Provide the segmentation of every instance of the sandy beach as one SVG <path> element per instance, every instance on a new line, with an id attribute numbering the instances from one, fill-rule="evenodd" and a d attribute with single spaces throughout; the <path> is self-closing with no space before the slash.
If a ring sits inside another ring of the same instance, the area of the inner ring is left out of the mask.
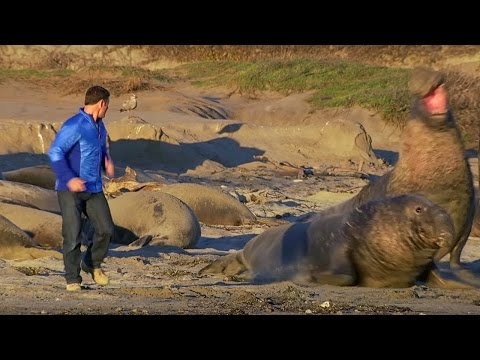
<path id="1" fill-rule="evenodd" d="M 234 277 L 199 275 L 199 270 L 218 257 L 242 249 L 250 239 L 271 227 L 297 220 L 310 213 L 329 207 L 353 196 L 372 178 L 388 171 L 397 159 L 401 130 L 384 123 L 378 114 L 356 107 L 347 109 L 312 111 L 305 94 L 280 95 L 268 92 L 253 99 L 224 89 L 196 88 L 183 82 L 160 89 L 137 92 L 139 107 L 127 114 L 118 111 L 128 95 L 112 96 L 106 123 L 112 142 L 111 149 L 119 178 L 128 166 L 149 181 L 169 183 L 197 183 L 217 188 L 238 198 L 260 221 L 252 225 L 208 225 L 201 222 L 201 239 L 193 248 L 184 249 L 172 246 L 132 246 L 111 243 L 104 267 L 112 282 L 107 287 L 100 287 L 84 272 L 83 292 L 66 293 L 62 259 L 49 256 L 26 260 L 0 259 L 0 314 L 81 314 L 96 315 L 237 314 L 241 315 L 274 314 L 308 315 L 323 314 L 406 314 L 411 315 L 480 314 L 480 289 L 438 289 L 418 284 L 412 287 L 399 289 L 379 289 L 359 287 L 301 286 L 288 281 L 259 285 L 241 281 Z M 83 94 L 63 95 L 54 89 L 44 89 L 35 84 L 7 81 L 0 84 L 0 127 L 4 140 L 0 146 L 0 171 L 9 171 L 24 167 L 49 163 L 46 152 L 57 128 L 83 104 Z M 361 159 L 354 148 L 354 138 L 358 133 L 358 122 L 370 133 L 375 154 L 386 161 L 384 166 L 365 165 L 362 173 L 356 170 Z M 475 273 L 480 274 L 480 238 L 471 237 L 462 253 L 462 261 Z M 478 164 L 476 151 L 469 149 L 469 161 L 478 185 Z M 441 271 L 449 272 L 446 256 L 440 264 Z M 124 209 L 134 216 L 136 209 Z"/>

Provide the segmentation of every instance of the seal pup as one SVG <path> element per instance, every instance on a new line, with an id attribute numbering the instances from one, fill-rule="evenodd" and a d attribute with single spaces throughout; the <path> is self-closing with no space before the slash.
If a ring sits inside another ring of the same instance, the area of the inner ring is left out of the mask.
<path id="1" fill-rule="evenodd" d="M 221 258 L 200 270 L 200 274 L 213 273 L 222 273 L 226 275 L 240 275 L 257 282 L 269 282 L 287 280 L 303 283 L 329 284 L 343 286 L 358 285 L 372 287 L 408 287 L 413 285 L 419 276 L 430 264 L 439 250 L 452 245 L 454 238 L 454 229 L 452 220 L 446 211 L 422 196 L 407 194 L 369 202 L 348 212 L 340 213 L 323 214 L 308 221 L 283 225 L 269 229 L 249 241 L 243 250 Z"/>

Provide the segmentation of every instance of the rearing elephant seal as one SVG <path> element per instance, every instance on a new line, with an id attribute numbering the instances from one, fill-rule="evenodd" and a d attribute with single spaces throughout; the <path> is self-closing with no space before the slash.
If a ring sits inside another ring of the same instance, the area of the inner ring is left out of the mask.
<path id="1" fill-rule="evenodd" d="M 447 212 L 424 197 L 415 195 L 401 195 L 367 203 L 349 212 L 328 214 L 318 216 L 309 221 L 284 225 L 269 229 L 249 241 L 243 250 L 219 259 L 201 270 L 200 273 L 222 273 L 228 275 L 237 275 L 247 272 L 247 276 L 259 281 L 273 281 L 288 280 L 337 285 L 356 285 L 372 287 L 409 287 L 433 260 L 439 249 L 452 246 L 454 238 L 453 222 Z"/>
<path id="2" fill-rule="evenodd" d="M 475 208 L 474 188 L 471 171 L 465 154 L 465 150 L 459 131 L 449 107 L 443 76 L 438 72 L 425 69 L 415 69 L 409 84 L 410 90 L 416 97 L 413 105 L 411 118 L 406 124 L 402 134 L 402 140 L 398 161 L 391 171 L 363 188 L 356 196 L 345 202 L 327 210 L 327 212 L 336 211 L 340 212 L 349 211 L 369 201 L 402 194 L 415 193 L 424 196 L 447 211 L 453 220 L 455 231 L 454 241 L 447 247 L 442 248 L 434 259 L 438 261 L 450 252 L 450 266 L 455 269 L 460 267 L 460 257 L 471 230 Z M 435 271 L 430 274 L 430 281 L 444 282 Z M 458 272 L 460 276 L 468 273 Z"/>

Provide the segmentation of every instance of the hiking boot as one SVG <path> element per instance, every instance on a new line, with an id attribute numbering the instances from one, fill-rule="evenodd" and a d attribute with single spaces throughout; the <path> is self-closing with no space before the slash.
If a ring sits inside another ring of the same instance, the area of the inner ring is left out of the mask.
<path id="1" fill-rule="evenodd" d="M 92 268 L 88 266 L 82 261 L 81 262 L 81 269 L 85 272 L 91 274 L 92 277 L 95 282 L 96 283 L 103 286 L 108 284 L 109 283 L 109 279 L 107 275 L 105 274 L 101 268 Z"/>
<path id="2" fill-rule="evenodd" d="M 99 285 L 100 285 L 104 286 L 109 284 L 109 280 L 108 276 L 104 273 L 102 269 L 98 268 L 94 268 L 96 269 L 93 269 L 92 277 L 95 282 Z"/>
<path id="3" fill-rule="evenodd" d="M 71 283 L 66 285 L 66 290 L 69 291 L 79 291 L 81 290 L 81 286 L 80 283 Z"/>

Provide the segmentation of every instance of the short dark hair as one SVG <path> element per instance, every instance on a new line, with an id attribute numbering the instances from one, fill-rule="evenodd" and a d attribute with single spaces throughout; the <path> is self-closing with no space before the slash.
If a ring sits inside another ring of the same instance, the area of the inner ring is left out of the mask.
<path id="1" fill-rule="evenodd" d="M 93 86 L 89 88 L 86 92 L 85 97 L 85 105 L 92 105 L 97 103 L 98 101 L 103 100 L 108 101 L 110 96 L 110 94 L 108 90 L 102 87 L 97 85 L 98 86 Z"/>

